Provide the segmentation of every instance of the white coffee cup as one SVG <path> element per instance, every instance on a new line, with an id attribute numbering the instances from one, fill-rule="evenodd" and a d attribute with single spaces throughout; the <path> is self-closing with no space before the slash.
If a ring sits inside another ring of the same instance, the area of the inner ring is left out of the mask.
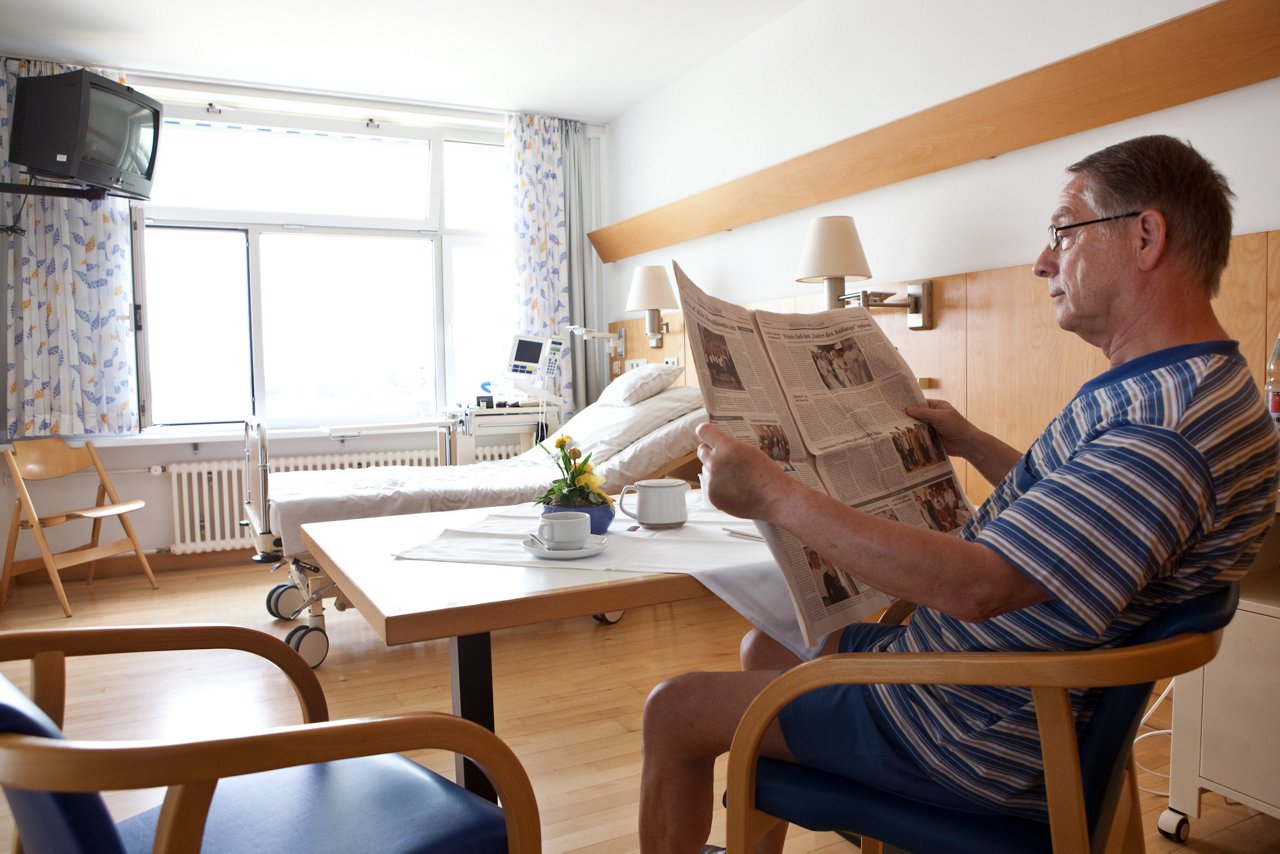
<path id="1" fill-rule="evenodd" d="M 577 550 L 585 547 L 590 531 L 590 518 L 586 513 L 575 511 L 561 511 L 543 514 L 540 518 L 537 534 L 549 550 Z"/>
<path id="2" fill-rule="evenodd" d="M 689 490 L 689 483 L 672 477 L 639 481 L 622 489 L 617 504 L 622 513 L 638 521 L 642 527 L 659 529 L 680 527 L 687 521 L 688 515 L 684 494 Z M 636 511 L 632 512 L 626 508 L 626 497 L 633 492 L 636 496 Z"/>

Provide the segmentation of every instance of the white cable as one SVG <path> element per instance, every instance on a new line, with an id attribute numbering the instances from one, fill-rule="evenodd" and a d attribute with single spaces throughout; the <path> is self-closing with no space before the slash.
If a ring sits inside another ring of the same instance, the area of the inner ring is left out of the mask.
<path id="1" fill-rule="evenodd" d="M 1169 774 L 1165 772 L 1159 772 L 1144 766 L 1136 759 L 1136 747 L 1138 742 L 1151 736 L 1162 735 L 1172 736 L 1172 729 L 1160 729 L 1140 734 L 1134 738 L 1133 745 L 1135 753 L 1134 762 L 1136 770 L 1149 773 L 1167 780 L 1169 779 Z M 1144 714 L 1139 724 L 1139 729 L 1147 725 L 1149 719 L 1158 707 L 1162 704 L 1172 691 L 1175 680 L 1171 679 L 1169 683 Z M 1169 791 L 1158 791 L 1141 786 L 1137 786 L 1140 792 L 1160 797 L 1168 797 Z"/>

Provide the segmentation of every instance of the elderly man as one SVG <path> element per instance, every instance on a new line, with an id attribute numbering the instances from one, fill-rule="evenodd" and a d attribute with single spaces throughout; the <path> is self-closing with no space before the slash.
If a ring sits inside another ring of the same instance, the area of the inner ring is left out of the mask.
<path id="1" fill-rule="evenodd" d="M 965 459 L 997 488 L 956 538 L 863 513 L 793 481 L 763 454 L 704 424 L 699 448 L 712 503 L 731 514 L 770 521 L 861 580 L 920 606 L 907 628 L 858 624 L 828 639 L 824 651 L 1069 650 L 1112 645 L 1160 610 L 1244 574 L 1274 516 L 1278 441 L 1243 358 L 1210 307 L 1227 260 L 1231 231 L 1230 191 L 1224 178 L 1190 146 L 1169 137 L 1152 135 L 1111 146 L 1073 165 L 1050 220 L 1050 239 L 1033 268 L 1046 281 L 1059 326 L 1103 350 L 1111 369 L 1086 383 L 1025 454 L 973 426 L 943 401 L 907 413 L 935 427 L 949 453 Z M 765 751 L 935 804 L 985 812 L 1045 815 L 1043 777 L 1028 691 L 957 686 L 842 686 L 809 693 L 787 707 L 766 738 Z M 751 698 L 795 657 L 759 632 L 743 639 L 741 672 L 685 674 L 658 685 L 645 704 L 640 834 L 643 851 L 653 854 L 697 852 L 708 836 L 713 805 L 713 769 Z M 765 840 L 769 850 L 781 850 L 784 825 Z M 1077 713 L 1088 712 L 1083 693 L 1076 698 Z"/>

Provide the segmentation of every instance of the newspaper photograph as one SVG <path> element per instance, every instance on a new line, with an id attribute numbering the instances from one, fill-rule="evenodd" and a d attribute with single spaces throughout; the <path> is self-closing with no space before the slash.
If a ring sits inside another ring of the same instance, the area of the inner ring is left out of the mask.
<path id="1" fill-rule="evenodd" d="M 809 314 L 786 314 L 752 310 L 706 295 L 676 264 L 675 272 L 694 364 L 710 420 L 727 433 L 764 451 L 789 475 L 854 509 L 954 535 L 974 512 L 932 427 L 905 416 L 905 406 L 926 404 L 912 371 L 864 308 L 847 308 Z M 860 581 L 855 567 L 837 567 L 788 532 L 757 522 L 786 580 L 806 643 L 816 646 L 825 635 L 887 606 L 891 598 Z"/>

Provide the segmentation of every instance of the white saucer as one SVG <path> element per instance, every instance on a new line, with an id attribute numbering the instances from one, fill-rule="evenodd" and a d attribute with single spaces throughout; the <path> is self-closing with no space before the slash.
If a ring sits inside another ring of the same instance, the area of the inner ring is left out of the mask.
<path id="1" fill-rule="evenodd" d="M 571 560 L 589 557 L 599 554 L 604 550 L 607 544 L 607 538 L 593 535 L 588 537 L 586 545 L 582 548 L 569 550 L 548 550 L 530 538 L 523 540 L 521 544 L 528 553 L 540 559 L 559 560 Z"/>

